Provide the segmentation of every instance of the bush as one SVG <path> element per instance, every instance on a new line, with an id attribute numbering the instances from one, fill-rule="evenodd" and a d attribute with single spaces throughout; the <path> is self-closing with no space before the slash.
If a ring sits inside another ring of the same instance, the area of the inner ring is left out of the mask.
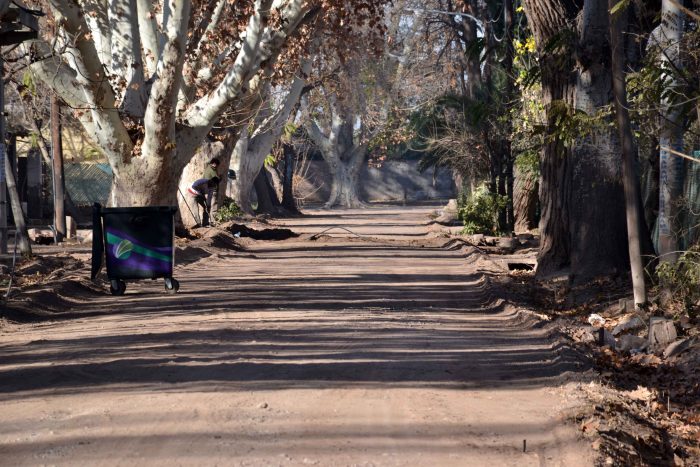
<path id="1" fill-rule="evenodd" d="M 226 197 L 221 205 L 214 214 L 213 216 L 215 220 L 220 223 L 228 221 L 241 216 L 243 212 L 233 199 Z"/>
<path id="2" fill-rule="evenodd" d="M 492 193 L 488 189 L 486 183 L 482 183 L 471 195 L 462 194 L 459 198 L 458 203 L 458 215 L 464 226 L 462 233 L 467 235 L 478 234 L 498 234 L 498 218 L 499 210 L 505 208 L 507 201 L 507 197 Z"/>
<path id="3" fill-rule="evenodd" d="M 658 266 L 657 271 L 660 286 L 670 291 L 674 301 L 680 302 L 690 317 L 697 317 L 700 307 L 700 246 L 696 245 L 681 255 L 675 263 L 662 263 Z"/>

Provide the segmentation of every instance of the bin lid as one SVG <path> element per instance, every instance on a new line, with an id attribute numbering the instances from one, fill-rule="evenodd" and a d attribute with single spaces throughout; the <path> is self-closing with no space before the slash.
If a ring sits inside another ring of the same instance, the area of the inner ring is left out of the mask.
<path id="1" fill-rule="evenodd" d="M 145 206 L 141 207 L 120 207 L 102 208 L 101 210 L 102 214 L 107 213 L 146 214 L 151 213 L 162 213 L 164 212 L 173 213 L 177 211 L 177 207 L 173 206 Z"/>

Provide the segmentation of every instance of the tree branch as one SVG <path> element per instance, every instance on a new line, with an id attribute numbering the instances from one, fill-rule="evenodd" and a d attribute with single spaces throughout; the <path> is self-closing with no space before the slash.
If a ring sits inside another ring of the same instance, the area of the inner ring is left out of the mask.
<path id="1" fill-rule="evenodd" d="M 137 8 L 138 22 L 145 61 L 145 75 L 149 80 L 156 72 L 158 63 L 161 53 L 160 41 L 155 18 L 155 14 L 152 10 L 153 5 L 151 0 L 137 0 Z"/>
<path id="2" fill-rule="evenodd" d="M 185 52 L 185 40 L 190 12 L 190 2 L 186 0 L 173 0 L 167 23 L 166 40 L 161 58 L 158 64 L 157 74 L 158 78 L 153 85 L 146 110 L 145 121 L 152 123 L 145 126 L 145 130 L 142 153 L 145 157 L 170 158 L 175 154 L 175 125 L 177 96 L 180 89 Z"/>
<path id="3" fill-rule="evenodd" d="M 208 95 L 203 97 L 188 110 L 185 116 L 185 122 L 193 128 L 197 128 L 202 137 L 208 132 L 210 127 L 230 103 L 244 91 L 248 82 L 259 70 L 266 61 L 274 60 L 281 50 L 285 40 L 296 28 L 309 10 L 303 4 L 302 0 L 273 1 L 267 0 L 256 0 L 255 12 L 251 17 L 245 36 L 244 42 L 234 63 L 218 87 Z M 263 29 L 263 25 L 271 9 L 279 9 L 284 27 L 278 30 Z"/>
<path id="4" fill-rule="evenodd" d="M 111 69 L 111 30 L 108 15 L 108 0 L 83 0 L 82 5 L 85 14 L 85 18 L 92 35 L 100 62 L 109 69 Z"/>
<path id="5" fill-rule="evenodd" d="M 118 89 L 122 89 L 122 108 L 125 114 L 138 118 L 142 118 L 145 110 L 146 97 L 144 81 L 144 69 L 142 61 L 141 44 L 136 0 L 110 0 L 108 13 L 112 32 L 112 69 L 117 77 L 116 82 Z"/>
<path id="6" fill-rule="evenodd" d="M 45 59 L 33 63 L 30 68 L 38 78 L 52 88 L 66 104 L 76 110 L 76 115 L 86 131 L 87 136 L 102 148 L 113 167 L 119 168 L 124 157 L 132 151 L 132 144 L 115 108 L 106 109 L 95 105 L 95 101 L 92 91 L 86 88 L 80 81 L 76 72 L 68 66 L 57 56 L 50 56 Z M 37 42 L 36 46 L 48 51 L 49 47 L 46 43 Z"/>

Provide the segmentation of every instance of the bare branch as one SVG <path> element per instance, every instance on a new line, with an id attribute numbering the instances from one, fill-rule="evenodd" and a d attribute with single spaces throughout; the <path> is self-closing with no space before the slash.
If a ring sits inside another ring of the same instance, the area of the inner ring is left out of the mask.
<path id="1" fill-rule="evenodd" d="M 145 74 L 148 80 L 155 74 L 158 61 L 161 55 L 161 50 L 159 36 L 155 19 L 155 15 L 152 10 L 153 5 L 151 0 L 137 0 L 137 4 L 138 24 L 140 32 L 145 62 Z"/>
<path id="2" fill-rule="evenodd" d="M 142 150 L 143 155 L 149 157 L 168 158 L 175 154 L 175 111 L 178 93 L 182 79 L 182 70 L 185 52 L 185 43 L 183 39 L 186 35 L 190 12 L 190 2 L 186 0 L 173 0 L 169 15 L 166 32 L 166 41 L 157 71 L 158 80 L 153 84 L 144 119 L 152 124 L 146 125 Z"/>

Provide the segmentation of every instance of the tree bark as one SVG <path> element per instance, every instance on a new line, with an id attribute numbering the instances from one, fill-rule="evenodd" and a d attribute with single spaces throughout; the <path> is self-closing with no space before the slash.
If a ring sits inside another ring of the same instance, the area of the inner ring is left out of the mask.
<path id="1" fill-rule="evenodd" d="M 18 248 L 22 255 L 27 256 L 31 256 L 32 252 L 24 216 L 16 184 L 14 171 L 7 157 L 7 151 L 5 151 L 5 173 L 10 201 L 15 227 L 15 242 L 18 242 Z"/>
<path id="2" fill-rule="evenodd" d="M 243 212 L 250 214 L 254 212 L 251 201 L 251 193 L 254 188 L 254 183 L 257 176 L 256 171 L 253 166 L 254 161 L 252 157 L 247 156 L 248 150 L 249 138 L 248 129 L 244 128 L 238 140 L 235 145 L 231 159 L 237 161 L 238 165 L 234 169 L 237 173 L 237 178 L 236 182 L 238 191 L 237 203 Z"/>
<path id="3" fill-rule="evenodd" d="M 680 247 L 678 221 L 678 215 L 680 211 L 678 204 L 682 195 L 684 174 L 683 169 L 684 164 L 682 159 L 671 154 L 665 147 L 682 152 L 683 140 L 683 129 L 681 123 L 682 116 L 679 108 L 668 99 L 661 102 L 662 110 L 662 126 L 659 137 L 660 148 L 659 163 L 660 172 L 658 226 L 659 233 L 658 244 L 659 255 L 662 262 L 676 262 Z M 676 1 L 662 0 L 661 44 L 661 62 L 670 68 L 680 68 L 680 41 L 682 37 L 684 19 L 683 14 Z M 672 74 L 664 76 L 664 84 L 670 89 L 679 86 Z"/>
<path id="4" fill-rule="evenodd" d="M 359 174 L 365 159 L 364 148 L 358 148 L 351 155 L 343 157 L 339 155 L 332 155 L 325 157 L 327 163 L 332 177 L 330 195 L 325 204 L 325 208 L 329 209 L 334 207 L 353 208 L 363 207 L 366 204 L 361 200 L 358 188 L 359 184 Z"/>
<path id="5" fill-rule="evenodd" d="M 503 66 L 506 76 L 506 87 L 505 94 L 506 108 L 509 108 L 512 99 L 514 95 L 514 83 L 515 77 L 513 69 L 513 65 L 515 52 L 513 43 L 515 26 L 514 17 L 514 5 L 512 0 L 504 0 L 504 21 L 506 48 L 505 56 L 503 60 Z M 503 176 L 505 180 L 505 193 L 507 202 L 505 209 L 505 228 L 507 232 L 515 231 L 514 201 L 514 159 L 512 151 L 512 143 L 509 136 L 503 141 L 504 149 L 502 158 L 504 171 Z M 512 134 L 512 121 L 507 118 L 507 135 Z"/>
<path id="6" fill-rule="evenodd" d="M 258 72 L 274 63 L 288 39 L 306 17 L 313 16 L 319 9 L 303 2 L 274 2 L 270 0 L 257 0 L 253 5 L 246 30 L 241 36 L 243 42 L 233 60 L 219 65 L 220 78 L 212 90 L 178 112 L 183 79 L 183 65 L 186 60 L 198 60 L 202 57 L 185 57 L 187 40 L 202 42 L 206 35 L 205 27 L 189 31 L 204 36 L 199 38 L 188 35 L 191 1 L 156 2 L 153 11 L 161 5 L 164 19 L 158 32 L 150 15 L 151 6 L 145 0 L 51 0 L 50 6 L 61 34 L 57 34 L 60 56 L 45 42 L 37 42 L 38 56 L 46 58 L 31 65 L 37 75 L 74 109 L 86 109 L 77 112 L 80 122 L 107 157 L 114 173 L 111 204 L 127 206 L 163 204 L 173 205 L 176 201 L 177 185 L 181 172 L 222 114 L 235 102 L 239 104 L 250 90 L 249 85 Z M 142 86 L 145 68 L 156 77 L 143 84 L 150 85 L 142 127 L 139 108 L 147 86 Z M 122 93 L 124 119 L 117 106 Z M 231 3 L 221 1 L 217 5 L 233 7 Z M 109 28 L 110 18 L 119 23 Z M 274 14 L 278 20 L 269 21 Z"/>
<path id="7" fill-rule="evenodd" d="M 361 207 L 365 205 L 360 196 L 358 187 L 359 175 L 365 161 L 366 151 L 366 144 L 356 144 L 354 137 L 354 113 L 345 105 L 338 102 L 332 96 L 329 100 L 331 115 L 330 129 L 327 135 L 323 133 L 316 122 L 311 119 L 307 124 L 307 130 L 310 137 L 321 153 L 328 166 L 332 178 L 329 198 L 325 204 L 325 208 L 339 207 L 350 208 Z"/>
<path id="8" fill-rule="evenodd" d="M 628 266 L 625 232 L 623 196 L 618 136 L 603 125 L 594 128 L 591 135 L 577 138 L 569 150 L 556 132 L 559 118 L 571 118 L 572 109 L 592 115 L 601 107 L 609 104 L 612 97 L 607 2 L 603 0 L 584 2 L 582 10 L 579 3 L 568 0 L 525 0 L 524 4 L 540 55 L 542 74 L 543 98 L 547 115 L 549 138 L 540 160 L 541 174 L 540 196 L 541 208 L 540 232 L 541 236 L 538 271 L 540 277 L 566 271 L 575 282 L 584 282 L 594 277 L 624 271 Z M 562 44 L 554 47 L 552 41 L 557 41 Z"/>
<path id="9" fill-rule="evenodd" d="M 629 258 L 627 251 L 624 190 L 622 183 L 622 162 L 619 155 L 621 150 L 619 133 L 605 121 L 595 125 L 591 134 L 578 138 L 572 147 L 568 178 L 570 182 L 569 198 L 570 218 L 571 272 L 576 282 L 583 282 L 597 276 L 620 274 L 629 269 Z M 602 108 L 612 103 L 613 98 L 608 5 L 608 0 L 590 0 L 585 2 L 580 16 L 577 46 L 577 74 L 574 101 L 568 103 L 577 110 L 593 116 Z"/>
<path id="10" fill-rule="evenodd" d="M 571 51 L 556 49 L 545 52 L 552 40 L 560 34 L 570 29 L 570 24 L 578 11 L 577 5 L 571 0 L 524 0 L 523 4 L 540 56 L 540 63 L 542 74 L 542 97 L 546 112 L 548 137 L 549 141 L 545 144 L 540 159 L 540 180 L 539 195 L 541 210 L 539 228 L 541 236 L 537 272 L 541 277 L 553 274 L 570 267 L 570 237 L 568 195 L 569 185 L 566 178 L 569 160 L 564 146 L 554 133 L 557 116 L 557 104 L 573 100 L 575 80 L 571 58 Z"/>
<path id="11" fill-rule="evenodd" d="M 250 191 L 257 176 L 263 167 L 265 157 L 270 154 L 275 144 L 280 138 L 285 130 L 285 122 L 292 121 L 297 111 L 300 99 L 303 93 L 307 78 L 311 70 L 311 59 L 302 59 L 299 68 L 299 72 L 292 82 L 281 106 L 273 113 L 262 111 L 258 115 L 256 128 L 248 135 L 245 128 L 247 140 L 240 143 L 236 149 L 239 162 L 238 178 L 239 196 L 239 205 L 244 212 L 252 213 L 252 208 L 250 204 Z M 263 87 L 264 91 L 262 100 L 266 99 L 269 94 L 269 83 L 265 83 Z"/>
<path id="12" fill-rule="evenodd" d="M 627 9 L 610 18 L 610 33 L 612 48 L 612 71 L 617 123 L 622 144 L 623 166 L 622 165 L 628 244 L 628 251 L 632 278 L 634 301 L 637 309 L 647 303 L 647 297 L 640 239 L 641 235 L 642 211 L 640 189 L 636 168 L 637 150 L 633 135 L 629 116 L 624 72 L 625 44 L 623 35 L 627 24 Z M 608 5 L 610 10 L 614 7 L 618 0 L 609 0 Z"/>
<path id="13" fill-rule="evenodd" d="M 62 133 L 60 115 L 60 105 L 57 97 L 52 95 L 51 102 L 51 128 L 52 150 L 52 166 L 54 221 L 55 234 L 57 242 L 62 242 L 66 235 L 65 199 L 64 192 L 65 194 L 64 173 L 62 143 Z"/>
<path id="14" fill-rule="evenodd" d="M 198 224 L 201 224 L 201 217 L 200 208 L 192 196 L 189 195 L 188 188 L 194 181 L 202 177 L 203 172 L 206 168 L 212 158 L 217 157 L 222 161 L 218 169 L 219 175 L 222 180 L 226 179 L 225 173 L 228 166 L 224 159 L 226 159 L 225 154 L 230 155 L 231 151 L 226 148 L 225 142 L 213 140 L 215 141 L 208 141 L 201 145 L 198 151 L 182 172 L 180 179 L 178 190 L 178 205 L 182 223 L 186 228 L 191 228 Z M 223 185 L 219 185 L 216 195 L 223 192 Z M 211 210 L 213 215 L 214 209 Z"/>
<path id="15" fill-rule="evenodd" d="M 282 202 L 283 208 L 292 213 L 299 213 L 298 207 L 294 195 L 294 177 L 296 161 L 296 154 L 293 146 L 289 143 L 283 143 L 284 165 L 283 191 Z"/>
<path id="16" fill-rule="evenodd" d="M 267 170 L 260 170 L 255 180 L 254 185 L 256 191 L 258 202 L 256 213 L 261 214 L 279 215 L 281 212 L 281 206 L 275 190 L 267 174 Z"/>
<path id="17" fill-rule="evenodd" d="M 514 232 L 527 232 L 537 227 L 536 220 L 538 181 L 539 177 L 534 173 L 529 171 L 523 171 L 515 167 L 515 176 L 513 201 L 514 215 Z"/>

